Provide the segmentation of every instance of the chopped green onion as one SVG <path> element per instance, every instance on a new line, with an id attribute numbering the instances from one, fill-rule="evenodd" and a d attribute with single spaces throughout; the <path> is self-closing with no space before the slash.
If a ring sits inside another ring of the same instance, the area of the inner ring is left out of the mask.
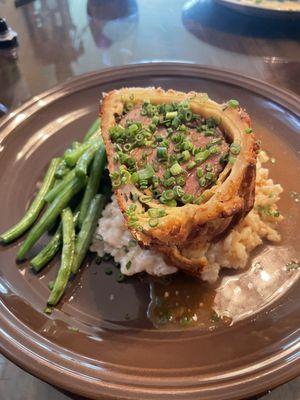
<path id="1" fill-rule="evenodd" d="M 147 212 L 149 216 L 149 217 L 153 218 L 157 218 L 159 215 L 159 210 L 155 208 L 150 208 L 150 210 L 149 208 Z"/>
<path id="2" fill-rule="evenodd" d="M 159 118 L 156 114 L 152 119 L 152 124 L 157 125 L 159 122 Z"/>
<path id="3" fill-rule="evenodd" d="M 130 111 L 134 108 L 134 104 L 131 102 L 127 102 L 125 106 L 126 111 Z"/>
<path id="4" fill-rule="evenodd" d="M 186 182 L 185 178 L 183 176 L 180 176 L 176 177 L 176 184 L 180 186 L 184 186 Z"/>
<path id="5" fill-rule="evenodd" d="M 149 219 L 149 226 L 153 228 L 157 226 L 158 226 L 159 222 L 158 218 L 153 218 Z"/>
<path id="6" fill-rule="evenodd" d="M 188 150 L 184 150 L 181 155 L 182 155 L 182 159 L 184 162 L 189 160 L 191 157 L 190 152 Z"/>
<path id="7" fill-rule="evenodd" d="M 206 179 L 210 181 L 212 181 L 214 178 L 214 174 L 211 172 L 207 172 L 205 176 Z"/>
<path id="8" fill-rule="evenodd" d="M 169 141 L 167 139 L 163 139 L 163 140 L 160 145 L 163 147 L 164 147 L 168 148 L 169 146 Z"/>
<path id="9" fill-rule="evenodd" d="M 158 159 L 167 159 L 167 148 L 165 147 L 159 147 L 158 146 L 156 155 Z"/>
<path id="10" fill-rule="evenodd" d="M 148 203 L 152 201 L 152 197 L 150 196 L 143 195 L 139 196 L 139 198 L 140 202 L 144 203 Z"/>
<path id="11" fill-rule="evenodd" d="M 204 150 L 202 151 L 201 151 L 195 155 L 195 162 L 198 164 L 200 164 L 204 162 L 211 154 L 209 150 Z"/>
<path id="12" fill-rule="evenodd" d="M 185 110 L 184 115 L 184 120 L 188 122 L 192 120 L 193 115 L 192 111 L 188 110 Z"/>
<path id="13" fill-rule="evenodd" d="M 216 139 L 215 139 L 210 142 L 206 144 L 206 149 L 209 149 L 214 146 L 221 143 L 222 141 L 222 139 L 220 138 Z"/>
<path id="14" fill-rule="evenodd" d="M 163 185 L 166 187 L 170 187 L 174 185 L 175 185 L 176 181 L 174 177 L 171 177 L 163 180 Z"/>
<path id="15" fill-rule="evenodd" d="M 235 155 L 238 155 L 240 152 L 240 146 L 238 144 L 234 143 L 233 142 L 230 146 L 230 152 Z"/>
<path id="16" fill-rule="evenodd" d="M 205 168 L 207 172 L 211 172 L 213 169 L 212 164 L 211 163 L 207 163 L 205 167 Z"/>
<path id="17" fill-rule="evenodd" d="M 143 190 L 147 189 L 149 185 L 148 186 L 148 181 L 146 180 L 140 180 L 139 183 L 140 189 Z"/>
<path id="18" fill-rule="evenodd" d="M 196 165 L 196 162 L 194 161 L 190 161 L 187 166 L 186 168 L 189 170 L 193 169 Z"/>
<path id="19" fill-rule="evenodd" d="M 170 167 L 170 171 L 173 176 L 176 176 L 183 172 L 183 171 L 182 167 L 178 164 L 178 162 L 174 164 Z"/>
<path id="20" fill-rule="evenodd" d="M 209 148 L 209 152 L 211 155 L 220 153 L 220 151 L 218 147 L 218 146 L 215 145 Z"/>
<path id="21" fill-rule="evenodd" d="M 128 129 L 131 134 L 136 132 L 140 129 L 139 128 L 137 124 L 131 124 L 128 128 Z"/>
<path id="22" fill-rule="evenodd" d="M 182 132 L 186 132 L 188 128 L 183 124 L 179 126 L 178 129 L 179 130 Z"/>
<path id="23" fill-rule="evenodd" d="M 223 155 L 219 158 L 219 162 L 220 164 L 227 163 L 229 155 L 228 151 L 227 153 L 221 154 Z"/>
<path id="24" fill-rule="evenodd" d="M 181 143 L 183 139 L 183 135 L 178 133 L 179 134 L 176 134 L 171 138 L 174 143 Z"/>
<path id="25" fill-rule="evenodd" d="M 173 151 L 177 153 L 181 151 L 182 149 L 182 147 L 180 143 L 179 143 L 174 146 Z"/>
<path id="26" fill-rule="evenodd" d="M 144 139 L 144 137 L 142 133 L 138 133 L 135 137 L 136 142 L 142 142 Z"/>
<path id="27" fill-rule="evenodd" d="M 245 131 L 246 134 L 251 134 L 253 131 L 253 129 L 251 128 L 246 128 Z"/>
<path id="28" fill-rule="evenodd" d="M 169 189 L 171 190 L 167 190 L 162 193 L 162 198 L 167 201 L 174 199 L 175 195 L 173 191 L 174 190 Z"/>
<path id="29" fill-rule="evenodd" d="M 202 178 L 203 174 L 203 172 L 201 168 L 197 168 L 197 176 L 198 178 Z"/>
<path id="30" fill-rule="evenodd" d="M 110 176 L 112 180 L 115 180 L 119 178 L 120 177 L 120 173 L 117 171 L 113 171 Z"/>
<path id="31" fill-rule="evenodd" d="M 233 165 L 235 163 L 236 159 L 237 158 L 231 155 L 230 154 L 228 160 L 229 164 Z"/>
<path id="32" fill-rule="evenodd" d="M 125 152 L 129 152 L 132 148 L 132 144 L 131 143 L 128 143 L 124 144 L 123 148 Z"/>
<path id="33" fill-rule="evenodd" d="M 155 172 L 152 166 L 148 164 L 144 169 L 140 170 L 137 171 L 138 176 L 140 181 L 145 180 L 147 180 L 153 177 L 155 173 Z"/>
<path id="34" fill-rule="evenodd" d="M 202 195 L 201 195 L 196 199 L 194 201 L 195 204 L 200 205 L 204 200 L 205 202 L 205 197 L 203 193 Z"/>
<path id="35" fill-rule="evenodd" d="M 173 120 L 176 116 L 177 118 L 178 112 L 176 111 L 169 111 L 171 112 L 167 112 L 166 115 L 166 119 L 169 120 Z"/>
<path id="36" fill-rule="evenodd" d="M 206 179 L 207 178 L 203 177 L 199 179 L 199 183 L 200 187 L 205 187 L 206 183 Z"/>
<path id="37" fill-rule="evenodd" d="M 172 121 L 172 126 L 177 129 L 179 126 L 181 122 L 179 118 L 177 117 L 175 117 Z"/>
<path id="38" fill-rule="evenodd" d="M 156 130 L 156 125 L 151 123 L 148 128 L 149 128 L 150 132 L 154 133 Z"/>
<path id="39" fill-rule="evenodd" d="M 124 281 L 125 277 L 121 272 L 119 272 L 116 278 L 116 281 L 120 283 L 120 282 Z"/>
<path id="40" fill-rule="evenodd" d="M 134 172 L 131 176 L 131 182 L 134 184 L 139 182 L 139 174 L 136 172 Z"/>
<path id="41" fill-rule="evenodd" d="M 177 202 L 174 198 L 173 200 L 171 200 L 167 202 L 163 203 L 167 206 L 171 207 L 175 207 L 177 206 Z"/>
<path id="42" fill-rule="evenodd" d="M 190 150 L 190 151 L 192 150 L 194 146 L 193 143 L 188 140 L 186 140 L 182 142 L 181 147 L 182 150 Z"/>
<path id="43" fill-rule="evenodd" d="M 124 164 L 128 167 L 134 167 L 136 162 L 134 157 L 132 157 L 128 156 L 124 161 Z"/>
<path id="44" fill-rule="evenodd" d="M 237 108 L 239 106 L 239 102 L 237 100 L 233 99 L 232 99 L 228 101 L 228 105 L 232 108 Z"/>
<path id="45" fill-rule="evenodd" d="M 166 104 L 162 107 L 164 108 L 164 112 L 166 113 L 172 111 L 174 111 L 173 105 L 171 104 Z"/>
<path id="46" fill-rule="evenodd" d="M 125 266 L 128 271 L 131 267 L 132 263 L 130 260 L 129 260 L 126 264 L 126 266 Z"/>
<path id="47" fill-rule="evenodd" d="M 156 176 L 155 175 L 152 179 L 152 185 L 154 188 L 158 187 L 159 183 L 159 178 Z"/>
<path id="48" fill-rule="evenodd" d="M 167 179 L 171 177 L 171 173 L 170 170 L 166 169 L 163 174 L 163 177 Z"/>
<path id="49" fill-rule="evenodd" d="M 176 197 L 179 198 L 183 196 L 185 192 L 184 191 L 181 186 L 174 186 L 173 189 L 173 191 Z"/>
<path id="50" fill-rule="evenodd" d="M 132 214 L 135 210 L 136 212 L 137 206 L 136 204 L 135 204 L 130 204 L 126 212 L 128 215 Z"/>
<path id="51" fill-rule="evenodd" d="M 121 185 L 121 179 L 117 179 L 117 180 L 112 181 L 112 188 L 115 188 L 113 189 L 120 187 Z"/>
<path id="52" fill-rule="evenodd" d="M 194 198 L 195 197 L 191 194 L 185 193 L 187 194 L 185 194 L 181 197 L 181 201 L 185 204 L 193 202 Z"/>

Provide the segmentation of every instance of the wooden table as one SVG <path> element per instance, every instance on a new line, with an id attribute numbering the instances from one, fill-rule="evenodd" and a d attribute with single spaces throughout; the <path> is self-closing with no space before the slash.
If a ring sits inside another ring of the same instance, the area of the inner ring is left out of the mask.
<path id="1" fill-rule="evenodd" d="M 0 101 L 9 110 L 19 105 L 29 98 L 57 84 L 82 73 L 112 66 L 149 61 L 181 61 L 211 65 L 233 70 L 286 88 L 300 94 L 300 21 L 287 20 L 273 20 L 246 16 L 217 5 L 211 0 L 190 1 L 178 0 L 80 0 L 36 0 L 16 9 L 12 0 L 0 0 L 0 16 L 5 17 L 11 26 L 18 32 L 20 45 L 16 54 L 8 52 L 0 52 Z M 0 361 L 0 400 L 69 399 L 68 395 L 62 393 L 24 372 L 2 357 Z M 270 400 L 280 399 L 295 400 L 300 398 L 300 378 L 277 389 L 263 398 Z"/>

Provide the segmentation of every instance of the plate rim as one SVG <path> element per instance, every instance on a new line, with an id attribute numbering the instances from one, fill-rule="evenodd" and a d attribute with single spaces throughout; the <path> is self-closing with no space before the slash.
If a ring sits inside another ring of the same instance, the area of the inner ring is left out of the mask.
<path id="1" fill-rule="evenodd" d="M 188 394 L 191 400 L 204 394 L 196 387 L 187 392 L 170 386 L 169 391 L 164 387 L 147 387 L 141 378 L 138 387 L 129 387 L 124 373 L 118 384 L 110 384 L 103 375 L 103 380 L 79 376 L 75 370 L 67 369 L 68 365 L 63 366 L 43 357 L 41 351 L 38 354 L 38 345 L 31 339 L 36 333 L 29 328 L 15 317 L 0 299 L 0 348 L 4 355 L 18 365 L 39 378 L 57 386 L 78 394 L 90 396 L 95 399 L 102 398 L 101 396 L 112 399 L 138 399 L 142 395 L 144 399 L 156 399 L 172 395 L 177 399 L 185 399 Z M 107 74 L 112 81 L 121 73 L 124 79 L 124 73 L 131 77 L 136 76 L 141 77 L 146 75 L 147 71 L 156 76 L 163 75 L 176 75 L 196 76 L 224 82 L 224 76 L 228 77 L 228 82 L 264 96 L 272 95 L 273 100 L 296 114 L 300 114 L 300 97 L 292 92 L 254 78 L 226 69 L 191 63 L 179 62 L 149 62 L 109 68 L 80 75 L 49 89 L 27 101 L 10 113 L 0 121 L 0 142 L 25 120 L 15 121 L 15 117 L 25 112 L 27 118 L 49 104 L 71 93 L 94 86 L 93 82 L 101 76 L 103 80 Z M 268 379 L 268 387 L 273 387 L 299 375 L 300 357 L 294 357 L 290 362 L 279 366 L 275 362 L 272 369 L 267 370 L 263 367 L 257 377 L 248 375 L 248 379 L 253 381 L 250 389 L 244 380 L 240 382 L 229 382 L 230 387 L 224 382 L 220 382 L 213 397 L 204 397 L 218 399 L 218 392 L 225 399 L 223 391 L 225 386 L 229 393 L 225 395 L 232 400 L 262 392 L 266 389 L 265 379 Z M 26 331 L 26 335 L 22 337 L 28 343 L 35 344 L 35 353 L 30 346 L 26 348 L 19 340 Z M 299 349 L 299 345 L 292 347 L 290 356 Z M 147 377 L 146 381 L 152 378 Z M 248 390 L 242 387 L 247 386 Z M 96 384 L 91 384 L 92 380 Z M 43 104 L 39 104 L 41 100 Z M 62 360 L 58 358 L 58 362 Z"/>
<path id="2" fill-rule="evenodd" d="M 300 17 L 300 10 L 281 10 L 274 8 L 270 8 L 266 6 L 261 6 L 254 4 L 246 4 L 238 3 L 237 0 L 213 0 L 217 3 L 240 12 L 249 14 L 249 11 L 253 15 L 261 16 L 262 17 L 267 16 L 276 18 L 285 17 L 285 18 L 290 17 L 290 18 L 295 17 Z"/>

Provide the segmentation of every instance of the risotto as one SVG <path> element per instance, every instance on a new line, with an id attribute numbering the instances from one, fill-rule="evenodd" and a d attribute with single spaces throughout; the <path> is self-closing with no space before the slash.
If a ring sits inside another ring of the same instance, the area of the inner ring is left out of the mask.
<path id="1" fill-rule="evenodd" d="M 243 269 L 246 265 L 251 251 L 262 243 L 264 238 L 274 243 L 280 241 L 280 236 L 276 228 L 282 217 L 277 208 L 277 204 L 280 194 L 283 190 L 279 184 L 275 184 L 269 177 L 269 170 L 263 166 L 269 159 L 265 152 L 261 151 L 258 156 L 257 167 L 255 205 L 249 213 L 224 239 L 199 249 L 199 253 L 205 258 L 207 263 L 202 272 L 202 280 L 212 283 L 217 280 L 221 268 Z M 107 205 L 99 222 L 95 237 L 90 250 L 97 252 L 99 256 L 109 253 L 120 266 L 121 272 L 125 275 L 132 275 L 144 271 L 152 275 L 160 276 L 174 273 L 178 270 L 165 262 L 162 256 L 154 251 L 140 248 L 125 226 L 123 217 L 114 196 L 112 202 Z"/>

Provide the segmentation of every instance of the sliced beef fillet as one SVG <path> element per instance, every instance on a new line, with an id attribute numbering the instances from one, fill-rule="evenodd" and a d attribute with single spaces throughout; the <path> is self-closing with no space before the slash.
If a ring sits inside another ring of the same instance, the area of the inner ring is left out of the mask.
<path id="1" fill-rule="evenodd" d="M 228 154 L 229 146 L 225 139 L 223 134 L 220 129 L 216 126 L 208 128 L 205 119 L 197 117 L 191 122 L 186 123 L 187 130 L 184 134 L 195 147 L 197 149 L 205 149 L 210 146 L 216 146 L 218 143 L 218 152 L 209 156 L 200 166 L 196 162 L 194 167 L 189 168 L 195 161 L 195 157 L 191 152 L 188 156 L 188 161 L 181 160 L 180 164 L 184 170 L 185 183 L 183 187 L 186 193 L 190 194 L 197 197 L 213 184 L 225 166 L 225 162 L 219 163 L 220 159 Z M 121 118 L 119 123 L 124 127 L 130 123 L 139 123 L 144 127 L 149 127 L 152 122 L 152 118 L 142 115 L 143 110 L 142 105 L 138 105 L 129 111 Z M 172 137 L 176 136 L 180 131 L 175 129 L 171 135 L 167 131 L 167 127 L 163 124 L 158 124 L 155 132 L 155 136 L 161 139 L 169 140 L 168 155 L 180 155 L 176 150 L 176 144 L 172 141 Z M 159 162 L 157 158 L 157 148 L 160 142 L 156 142 L 156 148 L 149 147 L 146 153 L 145 164 L 156 165 L 158 169 L 156 174 L 162 182 L 165 170 L 165 165 Z M 140 161 L 141 157 L 145 150 L 145 146 L 133 148 L 131 154 L 136 160 Z M 213 179 L 204 179 L 208 172 L 208 177 L 213 177 Z M 199 174 L 203 178 L 199 186 Z M 159 183 L 159 188 L 163 190 L 163 185 Z M 159 119 L 163 119 L 162 114 Z M 214 125 L 214 121 L 209 122 Z"/>
<path id="2" fill-rule="evenodd" d="M 127 225 L 133 235 L 139 242 L 141 246 L 154 248 L 163 253 L 172 264 L 194 275 L 198 275 L 204 265 L 201 250 L 207 242 L 218 240 L 252 209 L 254 201 L 255 175 L 257 145 L 252 131 L 250 118 L 245 111 L 240 108 L 237 101 L 220 104 L 214 102 L 205 94 L 192 92 L 186 93 L 150 88 L 126 88 L 119 90 L 115 90 L 105 95 L 101 109 L 101 120 L 102 134 L 106 147 L 112 184 Z"/>

